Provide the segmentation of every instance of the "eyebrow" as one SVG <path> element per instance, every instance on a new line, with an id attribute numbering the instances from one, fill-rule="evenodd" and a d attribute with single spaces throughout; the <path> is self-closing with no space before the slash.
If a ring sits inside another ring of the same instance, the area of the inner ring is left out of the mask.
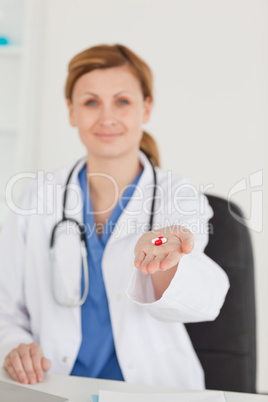
<path id="1" fill-rule="evenodd" d="M 88 92 L 86 92 L 82 95 L 91 95 L 97 97 L 98 97 L 98 95 L 94 93 L 90 92 L 86 91 Z M 115 97 L 123 93 L 127 93 L 130 94 L 128 91 L 124 90 L 122 91 L 121 91 L 115 94 L 114 97 Z"/>

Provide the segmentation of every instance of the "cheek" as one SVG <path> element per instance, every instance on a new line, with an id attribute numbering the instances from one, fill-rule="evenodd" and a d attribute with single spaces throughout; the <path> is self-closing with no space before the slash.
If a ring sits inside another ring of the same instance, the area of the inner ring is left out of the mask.
<path id="1" fill-rule="evenodd" d="M 77 124 L 80 129 L 88 129 L 93 125 L 96 120 L 96 117 L 94 112 L 88 113 L 88 111 L 84 110 L 80 110 L 77 114 Z"/>
<path id="2" fill-rule="evenodd" d="M 136 130 L 140 128 L 141 128 L 143 119 L 143 114 L 139 109 L 137 110 L 133 110 L 129 113 L 124 116 L 125 120 L 127 123 L 129 127 L 131 127 Z"/>

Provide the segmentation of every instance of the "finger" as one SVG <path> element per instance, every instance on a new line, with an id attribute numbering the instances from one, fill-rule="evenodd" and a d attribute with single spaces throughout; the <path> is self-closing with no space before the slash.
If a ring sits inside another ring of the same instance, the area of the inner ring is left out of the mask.
<path id="1" fill-rule="evenodd" d="M 166 270 L 171 268 L 178 264 L 180 259 L 182 255 L 177 251 L 172 251 L 161 261 L 160 265 L 160 269 L 162 270 Z"/>
<path id="2" fill-rule="evenodd" d="M 148 254 L 150 255 L 146 255 L 141 265 L 141 271 L 143 274 L 147 274 L 148 272 L 148 264 L 156 257 L 152 254 Z"/>
<path id="3" fill-rule="evenodd" d="M 48 359 L 43 357 L 41 361 L 41 364 L 44 372 L 46 372 L 50 369 L 52 364 L 51 360 Z"/>
<path id="4" fill-rule="evenodd" d="M 10 362 L 10 361 L 9 357 L 6 357 L 5 361 L 4 366 L 3 366 L 6 371 L 8 372 L 12 379 L 18 382 L 19 382 L 19 379 L 15 371 Z"/>
<path id="5" fill-rule="evenodd" d="M 29 383 L 29 381 L 23 366 L 21 360 L 21 359 L 17 350 L 15 350 L 10 353 L 10 357 L 11 371 L 15 370 L 14 371 L 15 373 L 18 378 L 18 381 L 22 383 L 27 384 Z"/>
<path id="6" fill-rule="evenodd" d="M 190 236 L 184 239 L 182 239 L 181 249 L 183 253 L 188 254 L 193 250 L 194 245 L 193 236 Z"/>
<path id="7" fill-rule="evenodd" d="M 31 384 L 36 384 L 37 380 L 36 375 L 34 371 L 33 365 L 32 358 L 30 354 L 30 348 L 29 346 L 27 347 L 19 348 L 19 353 L 22 364 L 25 372 L 30 383 Z"/>
<path id="8" fill-rule="evenodd" d="M 148 268 L 147 267 L 149 273 L 152 274 L 159 270 L 160 268 L 160 263 L 165 259 L 166 255 L 165 253 L 160 253 L 162 254 L 159 254 L 149 263 Z"/>
<path id="9" fill-rule="evenodd" d="M 135 256 L 135 260 L 134 263 L 135 267 L 139 269 L 140 268 L 143 261 L 145 257 L 145 253 L 140 251 L 138 252 L 137 252 Z"/>
<path id="10" fill-rule="evenodd" d="M 174 236 L 178 237 L 181 243 L 181 249 L 183 253 L 187 254 L 191 252 L 194 246 L 194 237 L 193 233 L 184 227 L 183 226 L 179 226 L 179 232 L 174 234 L 176 235 Z"/>
<path id="11" fill-rule="evenodd" d="M 41 363 L 42 357 L 43 359 L 43 354 L 41 348 L 37 343 L 33 343 L 30 347 L 30 354 L 32 362 L 33 370 L 35 374 L 37 382 L 42 382 L 44 377 L 43 370 Z"/>

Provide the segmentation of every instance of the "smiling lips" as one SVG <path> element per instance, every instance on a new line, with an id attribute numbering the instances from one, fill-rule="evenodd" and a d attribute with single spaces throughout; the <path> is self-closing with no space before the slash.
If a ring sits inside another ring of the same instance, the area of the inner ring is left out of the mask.
<path id="1" fill-rule="evenodd" d="M 123 134 L 121 133 L 96 133 L 95 135 L 100 138 L 104 140 L 112 140 L 116 138 L 117 138 Z"/>

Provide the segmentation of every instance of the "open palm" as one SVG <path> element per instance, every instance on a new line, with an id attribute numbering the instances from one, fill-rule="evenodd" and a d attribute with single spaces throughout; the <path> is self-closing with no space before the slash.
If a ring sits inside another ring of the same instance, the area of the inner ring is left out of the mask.
<path id="1" fill-rule="evenodd" d="M 170 226 L 161 229 L 150 231 L 141 236 L 135 247 L 135 261 L 134 263 L 136 268 L 141 269 L 141 272 L 145 274 L 149 273 L 152 274 L 160 270 L 165 271 L 173 267 L 178 264 L 182 256 L 191 252 L 194 245 L 194 235 L 187 229 L 181 226 L 176 225 Z M 164 236 L 167 240 L 167 242 L 158 246 L 153 244 L 152 240 L 160 236 Z"/>

